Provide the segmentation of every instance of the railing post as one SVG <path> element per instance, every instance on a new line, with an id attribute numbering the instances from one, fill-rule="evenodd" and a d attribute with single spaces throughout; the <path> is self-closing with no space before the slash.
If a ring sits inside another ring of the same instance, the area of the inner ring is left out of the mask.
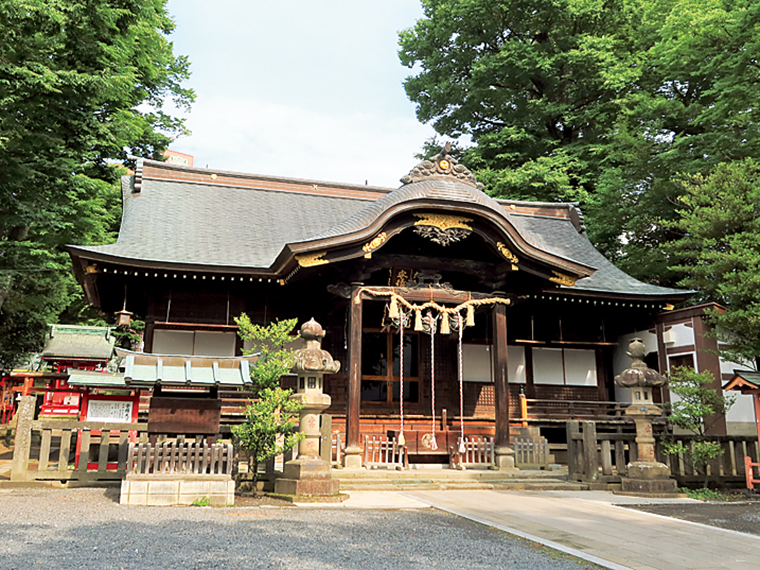
<path id="1" fill-rule="evenodd" d="M 36 397 L 32 396 L 24 396 L 20 398 L 16 416 L 16 426 L 13 461 L 12 460 L 11 481 L 24 481 L 29 478 L 28 471 L 29 458 L 31 449 L 32 433 L 32 423 L 34 419 L 34 414 Z"/>
<path id="2" fill-rule="evenodd" d="M 571 420 L 566 423 L 567 458 L 568 468 L 568 475 L 570 480 L 577 480 L 580 466 L 577 461 L 578 453 L 578 444 L 573 436 L 580 432 L 579 421 L 575 420 Z"/>
<path id="3" fill-rule="evenodd" d="M 583 462 L 584 480 L 588 482 L 594 482 L 598 480 L 599 475 L 598 470 L 599 466 L 595 422 L 587 421 L 583 421 Z"/>

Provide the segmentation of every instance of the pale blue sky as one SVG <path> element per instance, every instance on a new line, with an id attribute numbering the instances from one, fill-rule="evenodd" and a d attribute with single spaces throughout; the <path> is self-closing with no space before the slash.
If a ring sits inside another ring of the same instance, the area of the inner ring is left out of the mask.
<path id="1" fill-rule="evenodd" d="M 361 0 L 284 0 L 272 2 L 233 0 L 169 0 L 169 10 L 178 25 L 171 37 L 175 53 L 190 56 L 192 75 L 189 85 L 197 92 L 197 99 L 186 121 L 193 134 L 176 141 L 171 148 L 194 155 L 196 166 L 255 173 L 344 182 L 396 187 L 402 177 L 418 162 L 414 156 L 433 132 L 431 127 L 419 123 L 401 82 L 411 71 L 400 64 L 397 54 L 399 30 L 413 26 L 422 13 L 418 0 L 384 0 L 378 3 Z"/>

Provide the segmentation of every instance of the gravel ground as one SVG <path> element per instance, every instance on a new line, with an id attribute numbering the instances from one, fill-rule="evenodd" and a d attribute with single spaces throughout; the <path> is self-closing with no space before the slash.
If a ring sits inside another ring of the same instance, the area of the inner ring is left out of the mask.
<path id="1" fill-rule="evenodd" d="M 301 509 L 266 506 L 245 508 L 153 507 L 123 507 L 117 504 L 118 489 L 1 489 L 0 499 L 0 569 L 106 569 L 133 570 L 148 568 L 177 569 L 287 568 L 314 569 L 462 569 L 579 570 L 599 567 L 482 525 L 432 509 L 412 510 Z"/>
<path id="2" fill-rule="evenodd" d="M 631 508 L 660 515 L 691 521 L 736 531 L 760 535 L 760 502 L 731 503 L 705 502 L 706 503 L 631 505 L 624 505 Z"/>

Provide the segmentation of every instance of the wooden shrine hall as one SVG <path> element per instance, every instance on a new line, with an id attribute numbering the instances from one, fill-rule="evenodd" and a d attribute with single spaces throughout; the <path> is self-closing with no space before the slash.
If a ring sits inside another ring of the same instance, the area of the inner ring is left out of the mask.
<path id="1" fill-rule="evenodd" d="M 146 320 L 145 351 L 160 354 L 238 356 L 247 348 L 237 336 L 233 318 L 245 312 L 257 324 L 296 316 L 300 323 L 314 317 L 327 331 L 323 347 L 342 363 L 341 373 L 326 376 L 325 392 L 332 397 L 333 426 L 345 432 L 348 454 L 357 454 L 363 435 L 403 431 L 410 453 L 436 453 L 436 440 L 470 434 L 495 434 L 497 449 L 508 447 L 511 422 L 561 432 L 578 403 L 606 417 L 615 400 L 612 360 L 618 336 L 654 326 L 654 315 L 688 296 L 688 292 L 654 286 L 633 279 L 606 260 L 587 240 L 582 214 L 574 204 L 495 200 L 486 194 L 471 172 L 444 150 L 414 168 L 396 189 L 214 171 L 139 159 L 134 175 L 122 178 L 123 220 L 116 244 L 67 248 L 89 303 L 111 314 L 125 308 Z M 518 405 L 522 396 L 529 404 L 527 413 Z"/>

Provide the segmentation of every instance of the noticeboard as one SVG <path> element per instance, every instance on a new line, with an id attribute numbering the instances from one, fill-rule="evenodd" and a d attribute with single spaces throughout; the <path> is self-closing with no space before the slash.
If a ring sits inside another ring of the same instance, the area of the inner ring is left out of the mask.
<path id="1" fill-rule="evenodd" d="M 113 423 L 132 423 L 133 402 L 120 400 L 103 400 L 90 400 L 88 403 L 86 421 L 104 422 Z"/>

